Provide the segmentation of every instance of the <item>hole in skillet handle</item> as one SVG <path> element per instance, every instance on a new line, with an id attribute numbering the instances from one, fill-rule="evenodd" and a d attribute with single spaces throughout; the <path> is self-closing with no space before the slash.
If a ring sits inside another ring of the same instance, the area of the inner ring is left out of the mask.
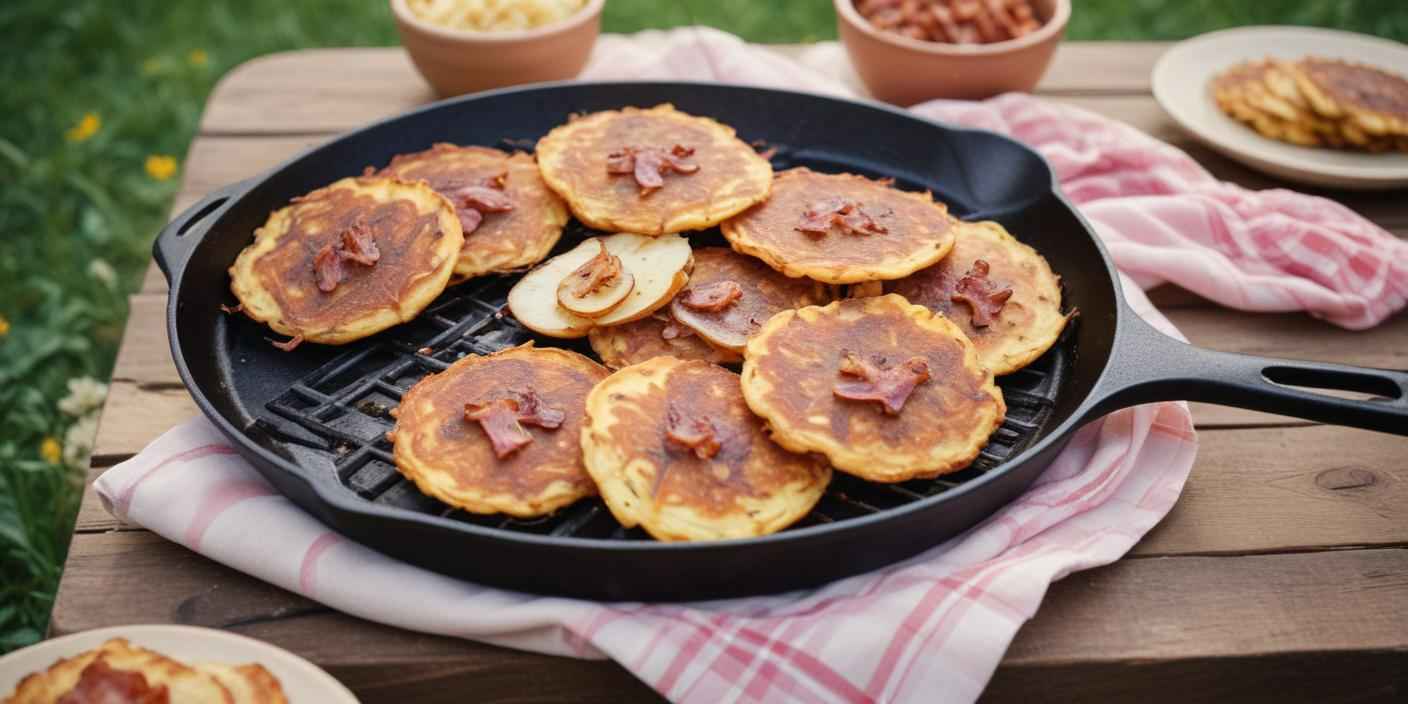
<path id="1" fill-rule="evenodd" d="M 175 217 L 160 231 L 153 246 L 153 255 L 159 267 L 169 283 L 174 283 L 184 269 L 190 255 L 203 241 L 206 229 L 200 226 L 214 221 L 216 214 L 226 208 L 246 190 L 252 181 L 248 180 L 231 184 L 211 192 Z"/>

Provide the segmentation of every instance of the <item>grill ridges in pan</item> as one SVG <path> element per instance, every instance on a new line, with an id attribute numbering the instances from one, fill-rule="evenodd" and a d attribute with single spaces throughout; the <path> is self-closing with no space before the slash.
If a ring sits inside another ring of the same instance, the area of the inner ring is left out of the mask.
<path id="1" fill-rule="evenodd" d="M 378 336 L 359 348 L 346 352 L 306 376 L 268 404 L 257 424 L 269 437 L 328 454 L 340 484 L 367 501 L 443 516 L 493 529 L 555 536 L 638 540 L 647 538 L 641 531 L 621 529 L 598 499 L 583 501 L 547 517 L 528 520 L 469 514 L 426 497 L 396 472 L 385 435 L 395 424 L 389 413 L 404 392 L 422 376 L 439 371 L 466 354 L 487 354 L 535 338 L 506 314 L 506 296 L 516 277 L 499 275 L 450 289 L 419 319 Z M 971 466 L 959 472 L 929 480 L 914 480 L 894 485 L 872 484 L 838 473 L 826 495 L 799 526 L 843 521 L 902 506 L 946 491 L 985 474 L 1030 445 L 1049 418 L 1072 345 L 1069 330 L 1054 349 L 1030 367 L 998 380 L 1009 408 L 1007 418 Z M 553 344 L 589 352 L 583 343 L 538 340 L 537 344 Z M 574 243 L 587 233 L 568 231 L 563 241 Z"/>

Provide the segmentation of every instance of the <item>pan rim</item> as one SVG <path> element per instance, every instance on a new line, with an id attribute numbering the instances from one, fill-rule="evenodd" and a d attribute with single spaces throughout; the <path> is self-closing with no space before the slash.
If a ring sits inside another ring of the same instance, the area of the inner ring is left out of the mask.
<path id="1" fill-rule="evenodd" d="M 254 190 L 280 172 L 319 151 L 397 121 L 450 107 L 515 94 L 577 89 L 628 87 L 665 90 L 698 89 L 801 96 L 842 105 L 856 105 L 921 123 L 927 128 L 957 134 L 972 134 L 997 139 L 1031 155 L 1046 169 L 1047 192 L 1035 194 L 1033 200 L 1050 195 L 1075 218 L 1094 245 L 1110 283 L 1114 306 L 1111 349 L 1086 394 L 1067 417 L 1029 447 L 979 476 L 951 489 L 898 506 L 836 522 L 800 527 L 758 537 L 686 542 L 671 542 L 544 535 L 504 530 L 373 503 L 331 482 L 320 480 L 308 470 L 255 442 L 215 407 L 191 372 L 182 350 L 176 315 L 185 289 L 185 265 L 175 267 L 167 305 L 167 330 L 172 356 L 180 378 L 203 415 L 243 453 L 249 453 L 306 485 L 329 511 L 312 514 L 338 528 L 342 513 L 379 520 L 405 521 L 429 529 L 462 533 L 477 539 L 489 539 L 526 547 L 582 549 L 636 554 L 709 552 L 811 541 L 846 532 L 862 530 L 960 499 L 1017 469 L 1058 443 L 1065 443 L 1098 404 L 1099 391 L 1110 374 L 1130 310 L 1121 289 L 1118 272 L 1106 248 L 1082 213 L 1065 198 L 1050 164 L 1039 152 L 1008 136 L 989 130 L 959 126 L 915 115 L 909 111 L 865 98 L 845 98 L 816 92 L 697 81 L 560 81 L 499 89 L 442 100 L 381 119 L 301 151 L 260 174 L 243 181 L 238 190 L 212 214 L 212 225 Z M 209 226 L 189 248 L 195 249 L 214 228 Z"/>

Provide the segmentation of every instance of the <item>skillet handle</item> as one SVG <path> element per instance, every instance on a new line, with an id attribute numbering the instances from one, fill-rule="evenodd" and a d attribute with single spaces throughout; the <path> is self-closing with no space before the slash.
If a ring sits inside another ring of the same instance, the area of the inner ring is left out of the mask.
<path id="1" fill-rule="evenodd" d="M 1350 426 L 1408 436 L 1408 372 L 1393 370 L 1260 357 L 1208 350 L 1190 345 L 1161 333 L 1133 313 L 1120 322 L 1129 324 L 1116 341 L 1116 348 L 1108 370 L 1095 389 L 1091 418 L 1116 409 L 1151 402 L 1171 400 L 1199 401 L 1297 417 L 1324 423 Z M 1336 397 L 1292 386 L 1372 394 L 1374 398 L 1359 400 Z"/>
<path id="2" fill-rule="evenodd" d="M 153 256 L 169 283 L 173 283 L 184 269 L 190 255 L 202 240 L 209 223 L 215 220 L 213 216 L 230 202 L 247 190 L 253 179 L 227 185 L 211 192 L 180 213 L 159 232 L 153 247 Z"/>

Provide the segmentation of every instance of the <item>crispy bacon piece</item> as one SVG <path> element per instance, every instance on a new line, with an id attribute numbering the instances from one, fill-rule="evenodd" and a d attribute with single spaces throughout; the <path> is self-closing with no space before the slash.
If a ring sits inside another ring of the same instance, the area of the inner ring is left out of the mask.
<path id="1" fill-rule="evenodd" d="M 580 266 L 569 275 L 577 280 L 571 291 L 572 295 L 578 298 L 584 298 L 616 280 L 620 276 L 622 269 L 622 263 L 619 257 L 610 254 L 603 244 L 597 255 Z"/>
<path id="2" fill-rule="evenodd" d="M 536 392 L 530 391 L 515 394 L 519 409 L 518 420 L 523 423 L 547 429 L 558 429 L 565 420 L 565 414 L 562 410 L 547 406 Z"/>
<path id="3" fill-rule="evenodd" d="M 478 422 L 490 440 L 491 446 L 498 459 L 503 459 L 532 442 L 533 438 L 523 427 L 523 423 L 551 430 L 559 428 L 565 419 L 565 413 L 559 409 L 547 406 L 533 390 L 525 392 L 514 392 L 509 396 L 465 405 L 464 416 L 467 422 Z"/>
<path id="4" fill-rule="evenodd" d="M 455 191 L 455 196 L 464 207 L 469 207 L 484 213 L 490 213 L 507 212 L 513 210 L 513 202 L 503 191 L 484 186 L 468 186 Z"/>
<path id="5" fill-rule="evenodd" d="M 840 398 L 859 401 L 877 401 L 886 415 L 898 415 L 915 388 L 930 379 L 930 371 L 926 360 L 921 357 L 913 357 L 898 365 L 891 367 L 885 366 L 883 360 L 876 361 L 868 360 L 849 352 L 844 352 L 838 370 L 843 379 L 837 382 L 833 388 L 833 393 Z"/>
<path id="6" fill-rule="evenodd" d="M 313 266 L 318 289 L 326 293 L 330 293 L 347 278 L 343 261 L 351 261 L 364 266 L 372 266 L 380 259 L 380 253 L 370 227 L 362 217 L 358 217 L 347 228 L 343 230 L 336 241 L 325 244 L 314 257 Z"/>
<path id="7" fill-rule="evenodd" d="M 332 243 L 328 243 L 316 254 L 313 262 L 318 288 L 324 292 L 331 292 L 344 280 L 345 272 L 342 263 L 342 257 L 337 246 Z"/>
<path id="8" fill-rule="evenodd" d="M 698 164 L 685 162 L 696 151 L 692 148 L 677 144 L 667 151 L 653 147 L 641 147 L 627 146 L 618 151 L 608 154 L 606 168 L 608 175 L 619 175 L 632 174 L 640 188 L 641 196 L 647 195 L 664 185 L 663 175 L 673 173 L 688 175 L 697 172 L 700 168 Z"/>
<path id="9" fill-rule="evenodd" d="M 979 259 L 974 261 L 972 268 L 960 279 L 951 297 L 952 302 L 967 304 L 972 311 L 971 320 L 974 327 L 987 327 L 999 315 L 1008 299 L 1013 295 L 1013 290 L 1009 287 L 999 289 L 988 277 L 990 266 L 985 260 Z"/>
<path id="10" fill-rule="evenodd" d="M 340 253 L 343 258 L 367 266 L 373 265 L 380 259 L 380 253 L 373 237 L 371 229 L 363 218 L 358 217 L 349 228 L 342 232 L 340 244 Z"/>
<path id="11" fill-rule="evenodd" d="M 838 197 L 833 197 L 813 203 L 804 210 L 800 223 L 795 229 L 810 235 L 826 235 L 834 225 L 844 233 L 861 235 L 868 234 L 882 234 L 888 231 L 886 227 L 880 224 L 857 202 Z"/>
<path id="12" fill-rule="evenodd" d="M 100 658 L 85 667 L 74 687 L 57 700 L 58 704 L 169 704 L 169 690 L 164 685 L 151 686 L 142 672 L 130 672 L 112 668 L 105 660 Z"/>
<path id="13" fill-rule="evenodd" d="M 466 421 L 479 423 L 489 439 L 492 449 L 498 459 L 503 459 L 532 442 L 533 438 L 520 424 L 518 416 L 518 404 L 514 399 L 500 398 L 480 404 L 466 404 L 464 414 Z"/>
<path id="14" fill-rule="evenodd" d="M 270 341 L 273 346 L 285 352 L 290 352 L 297 348 L 304 340 L 303 335 L 299 334 L 286 341 Z"/>
<path id="15" fill-rule="evenodd" d="M 447 192 L 447 196 L 455 207 L 461 223 L 463 234 L 468 235 L 472 233 L 481 225 L 486 214 L 512 211 L 514 207 L 513 201 L 505 192 L 507 173 L 502 172 L 494 176 L 483 179 L 480 183 L 460 186 Z"/>
<path id="16" fill-rule="evenodd" d="M 742 287 L 737 283 L 730 280 L 724 280 L 697 287 L 693 287 L 683 292 L 681 300 L 682 305 L 693 310 L 704 312 L 718 312 L 724 310 L 742 297 Z"/>
<path id="17" fill-rule="evenodd" d="M 667 411 L 666 440 L 670 444 L 692 452 L 700 459 L 710 459 L 717 454 L 721 446 L 715 427 L 707 418 L 698 417 L 687 420 L 672 403 Z"/>

